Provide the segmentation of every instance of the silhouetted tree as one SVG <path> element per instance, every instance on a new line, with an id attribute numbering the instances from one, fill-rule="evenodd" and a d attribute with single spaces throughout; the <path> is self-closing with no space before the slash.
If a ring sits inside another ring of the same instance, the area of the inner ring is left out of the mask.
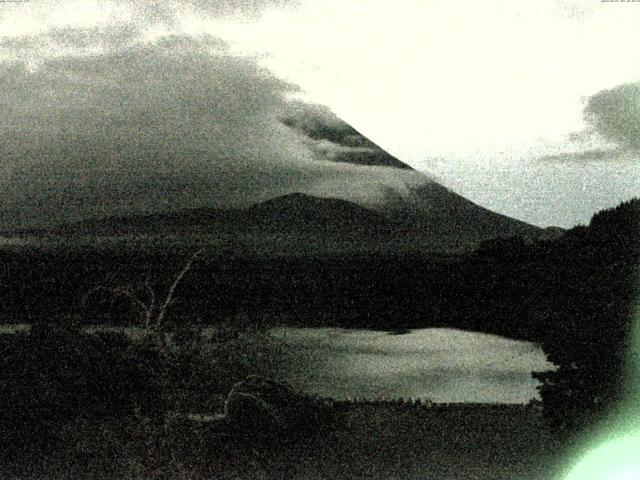
<path id="1" fill-rule="evenodd" d="M 542 382 L 539 388 L 545 413 L 551 424 L 561 430 L 572 432 L 591 425 L 616 408 L 624 398 L 628 387 L 625 383 L 625 359 L 631 346 L 631 337 L 638 276 L 640 229 L 640 200 L 634 199 L 615 208 L 596 213 L 588 227 L 569 232 L 562 240 L 563 246 L 548 260 L 555 261 L 558 268 L 566 268 L 573 283 L 563 288 L 563 304 L 558 303 L 555 312 L 546 320 L 545 330 L 539 332 L 539 341 L 550 361 L 559 366 L 555 372 L 534 372 L 533 376 Z"/>

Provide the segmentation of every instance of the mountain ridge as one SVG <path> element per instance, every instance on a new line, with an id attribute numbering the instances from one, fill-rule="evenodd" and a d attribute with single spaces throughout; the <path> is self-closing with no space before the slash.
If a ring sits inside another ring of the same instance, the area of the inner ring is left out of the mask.
<path id="1" fill-rule="evenodd" d="M 42 237 L 57 236 L 71 239 L 91 237 L 140 237 L 172 234 L 186 238 L 204 236 L 234 238 L 240 241 L 249 237 L 254 245 L 289 246 L 292 241 L 300 249 L 325 249 L 375 251 L 381 248 L 391 252 L 413 250 L 436 251 L 449 251 L 472 248 L 485 240 L 518 236 L 527 239 L 542 238 L 550 234 L 545 230 L 482 208 L 436 184 L 412 192 L 405 204 L 376 209 L 338 198 L 317 196 L 299 192 L 273 197 L 245 208 L 224 209 L 200 208 L 135 215 L 125 215 L 93 218 L 59 225 L 51 229 L 34 231 L 24 230 L 17 234 Z"/>

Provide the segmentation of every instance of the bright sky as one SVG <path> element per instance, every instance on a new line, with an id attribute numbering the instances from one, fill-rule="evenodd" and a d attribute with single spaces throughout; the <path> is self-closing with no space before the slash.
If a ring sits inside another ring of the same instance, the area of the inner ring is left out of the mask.
<path id="1" fill-rule="evenodd" d="M 242 23 L 232 18 L 211 25 L 193 18 L 185 21 L 186 28 L 195 30 L 213 28 L 235 44 L 237 51 L 267 54 L 262 62 L 282 77 L 302 86 L 308 98 L 330 106 L 337 114 L 393 154 L 418 169 L 429 172 L 451 188 L 482 205 L 539 224 L 569 225 L 588 221 L 591 212 L 640 194 L 640 170 L 637 150 L 620 152 L 617 144 L 599 134 L 584 121 L 583 110 L 589 97 L 604 89 L 640 80 L 640 63 L 634 60 L 633 46 L 640 45 L 640 3 L 604 3 L 599 0 L 571 1 L 524 0 L 386 1 L 329 0 L 321 2 L 302 1 L 296 8 L 270 10 L 256 23 Z M 554 162 L 539 159 L 554 155 Z M 573 161 L 578 153 L 582 161 Z"/>
<path id="2" fill-rule="evenodd" d="M 321 2 L 304 2 L 297 8 L 269 11 L 257 22 L 239 23 L 236 18 L 213 22 L 197 18 L 186 18 L 184 25 L 189 30 L 214 32 L 233 41 L 238 51 L 270 54 L 263 62 L 280 75 L 304 87 L 309 98 L 329 105 L 341 116 L 384 144 L 410 157 L 417 166 L 433 155 L 451 158 L 486 157 L 507 159 L 565 150 L 568 135 L 583 129 L 582 110 L 585 97 L 603 89 L 640 78 L 640 65 L 631 58 L 629 46 L 640 44 L 640 6 L 603 4 L 588 0 L 573 7 L 571 2 L 545 1 L 428 1 L 330 0 Z M 592 143 L 580 146 L 593 149 Z"/>
<path id="3" fill-rule="evenodd" d="M 209 33 L 230 43 L 233 55 L 253 55 L 277 76 L 301 87 L 300 97 L 329 106 L 339 116 L 401 160 L 432 175 L 447 186 L 485 207 L 540 225 L 568 226 L 587 222 L 593 212 L 640 194 L 639 144 L 624 136 L 624 119 L 640 124 L 640 95 L 624 93 L 625 112 L 612 134 L 607 94 L 596 113 L 608 123 L 604 126 L 585 121 L 584 110 L 597 92 L 640 81 L 640 64 L 635 57 L 636 46 L 640 45 L 640 3 L 556 0 L 395 0 L 302 0 L 295 2 L 255 0 L 219 2 L 218 8 L 205 7 L 197 0 L 147 8 L 138 2 L 42 2 L 32 1 L 32 5 L 0 4 L 5 18 L 0 17 L 0 34 L 11 37 L 40 34 L 56 27 L 107 28 L 132 21 L 142 25 L 150 42 L 171 32 L 195 36 Z"/>

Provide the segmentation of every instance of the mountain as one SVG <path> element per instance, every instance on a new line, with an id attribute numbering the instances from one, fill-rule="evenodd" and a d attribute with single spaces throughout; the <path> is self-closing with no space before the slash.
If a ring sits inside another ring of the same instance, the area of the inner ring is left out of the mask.
<path id="1" fill-rule="evenodd" d="M 312 231 L 326 234 L 331 232 L 345 234 L 357 232 L 379 233 L 392 228 L 390 220 L 380 213 L 345 200 L 332 198 L 317 197 L 301 193 L 294 193 L 271 199 L 253 206 L 243 212 L 244 222 L 249 225 L 269 231 L 279 232 L 294 231 L 299 232 Z"/>
<path id="2" fill-rule="evenodd" d="M 543 238 L 551 234 L 547 231 L 487 210 L 435 183 L 408 190 L 402 198 L 397 198 L 390 192 L 388 200 L 376 208 L 369 208 L 343 199 L 318 197 L 298 192 L 272 198 L 243 209 L 193 209 L 164 213 L 91 219 L 62 225 L 48 231 L 21 232 L 42 237 L 52 236 L 78 240 L 98 237 L 139 239 L 152 238 L 183 242 L 215 245 L 221 241 L 234 244 L 238 249 L 283 254 L 309 254 L 351 251 L 361 253 L 447 252 L 471 249 L 488 239 L 518 236 L 526 239 Z"/>
<path id="3" fill-rule="evenodd" d="M 282 124 L 305 145 L 317 165 L 333 165 L 336 173 L 330 182 L 315 178 L 302 191 L 287 192 L 287 182 L 281 191 L 271 192 L 272 198 L 243 208 L 196 208 L 154 213 L 104 217 L 64 223 L 55 228 L 15 231 L 11 233 L 30 236 L 74 238 L 77 243 L 81 238 L 140 239 L 154 237 L 154 246 L 168 242 L 220 244 L 231 245 L 241 250 L 301 254 L 351 251 L 364 253 L 433 252 L 447 252 L 473 249 L 484 241 L 497 238 L 520 237 L 528 240 L 557 237 L 563 233 L 561 229 L 542 229 L 491 211 L 468 200 L 397 159 L 327 110 L 305 105 L 296 114 L 282 119 Z"/>
<path id="4" fill-rule="evenodd" d="M 331 155 L 325 156 L 325 160 L 362 166 L 379 166 L 377 175 L 364 185 L 354 184 L 350 190 L 333 195 L 371 208 L 393 222 L 393 232 L 388 241 L 390 248 L 405 249 L 414 244 L 415 248 L 455 250 L 472 248 L 482 241 L 499 237 L 521 237 L 526 239 L 553 238 L 561 234 L 561 229 L 542 229 L 486 209 L 472 202 L 441 185 L 424 173 L 415 170 L 392 155 L 348 124 L 335 116 L 329 110 L 308 106 L 302 107 L 299 112 L 283 120 L 284 125 L 304 136 L 308 142 L 321 152 L 330 151 Z"/>
<path id="5" fill-rule="evenodd" d="M 370 232 L 381 231 L 390 226 L 389 220 L 379 213 L 351 202 L 339 199 L 317 197 L 300 193 L 293 193 L 267 200 L 244 209 L 191 209 L 174 212 L 90 219 L 79 222 L 64 224 L 48 231 L 51 234 L 67 236 L 105 236 L 144 235 L 168 233 L 203 233 L 215 235 L 217 233 L 239 234 L 248 233 L 277 233 L 301 234 L 314 232 L 327 234 L 332 233 Z M 38 230 L 39 237 L 43 235 L 43 230 Z"/>
<path id="6" fill-rule="evenodd" d="M 401 199 L 392 191 L 387 192 L 389 199 L 382 208 L 413 232 L 437 238 L 457 239 L 462 242 L 475 242 L 498 237 L 522 237 L 528 239 L 539 238 L 551 234 L 540 228 L 489 210 L 474 203 L 435 182 L 430 182 L 410 189 Z"/>

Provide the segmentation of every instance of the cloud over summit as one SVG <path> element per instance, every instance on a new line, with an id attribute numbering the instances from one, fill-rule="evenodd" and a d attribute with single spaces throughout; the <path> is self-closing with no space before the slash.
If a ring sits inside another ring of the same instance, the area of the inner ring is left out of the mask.
<path id="1" fill-rule="evenodd" d="M 365 137 L 351 126 L 337 117 L 326 107 L 301 103 L 292 103 L 290 112 L 280 120 L 284 125 L 301 134 L 320 159 L 341 163 L 348 163 L 359 165 L 380 166 L 411 170 L 410 166 L 398 160 Z"/>

